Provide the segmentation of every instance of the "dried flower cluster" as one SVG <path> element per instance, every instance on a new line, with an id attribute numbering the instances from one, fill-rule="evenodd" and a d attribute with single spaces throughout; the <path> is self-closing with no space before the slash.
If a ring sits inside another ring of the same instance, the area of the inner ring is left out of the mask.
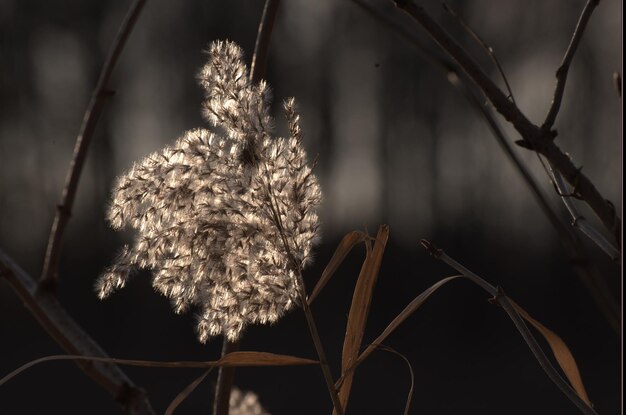
<path id="1" fill-rule="evenodd" d="M 222 128 L 227 136 L 223 138 L 203 129 L 189 131 L 172 146 L 146 157 L 118 179 L 113 192 L 113 199 L 107 217 L 115 230 L 129 226 L 137 231 L 134 245 L 125 247 L 115 262 L 99 279 L 96 288 L 101 299 L 124 286 L 134 269 L 145 268 L 153 270 L 153 287 L 171 300 L 178 314 L 192 305 L 200 308 L 198 331 L 200 341 L 205 342 L 209 337 L 222 334 L 235 341 L 247 323 L 272 323 L 297 302 L 300 270 L 310 259 L 311 248 L 318 236 L 319 221 L 315 211 L 321 200 L 320 187 L 307 162 L 298 117 L 293 99 L 286 101 L 284 107 L 290 133 L 290 138 L 272 138 L 272 119 L 269 113 L 269 92 L 266 83 L 251 84 L 240 47 L 230 42 L 214 42 L 209 49 L 210 59 L 199 75 L 200 83 L 206 90 L 204 113 L 212 124 Z"/>
<path id="2" fill-rule="evenodd" d="M 229 403 L 229 415 L 271 415 L 264 410 L 259 401 L 258 397 L 255 393 L 248 391 L 244 392 L 236 387 L 232 387 Z"/>

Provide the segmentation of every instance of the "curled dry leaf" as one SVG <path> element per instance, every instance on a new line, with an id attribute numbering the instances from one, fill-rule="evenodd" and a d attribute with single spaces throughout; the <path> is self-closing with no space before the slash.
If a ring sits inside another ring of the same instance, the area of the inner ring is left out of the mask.
<path id="1" fill-rule="evenodd" d="M 558 363 L 572 386 L 581 399 L 590 406 L 592 405 L 586 392 L 578 367 L 571 351 L 562 339 L 555 333 L 530 316 L 526 311 L 512 300 L 509 299 L 516 311 L 528 322 L 539 331 L 548 343 Z"/>
<path id="2" fill-rule="evenodd" d="M 389 228 L 385 225 L 380 225 L 377 236 L 372 250 L 368 252 L 360 272 L 354 291 L 352 303 L 349 314 L 343 348 L 342 359 L 342 375 L 349 369 L 357 358 L 359 353 L 370 307 L 375 285 L 377 280 L 384 252 L 389 234 Z M 344 381 L 339 390 L 339 396 L 342 406 L 345 411 L 349 398 L 353 377 L 353 372 L 345 374 Z"/>
<path id="3" fill-rule="evenodd" d="M 308 299 L 309 305 L 312 304 L 322 290 L 330 280 L 338 268 L 343 262 L 345 258 L 348 254 L 358 243 L 363 241 L 366 237 L 362 232 L 356 231 L 352 231 L 343 237 L 340 243 L 337 247 L 331 259 L 326 267 Z"/>

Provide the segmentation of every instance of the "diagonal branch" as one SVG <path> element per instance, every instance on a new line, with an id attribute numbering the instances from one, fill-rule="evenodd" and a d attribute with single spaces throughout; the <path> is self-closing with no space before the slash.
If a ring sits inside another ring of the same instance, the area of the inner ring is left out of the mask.
<path id="1" fill-rule="evenodd" d="M 35 281 L 13 261 L 10 257 L 0 250 L 0 276 L 8 282 L 22 300 L 31 313 L 56 342 L 69 354 L 108 358 L 106 353 L 69 315 L 51 292 L 38 290 Z M 112 363 L 103 363 L 77 362 L 80 369 L 114 397 L 126 410 L 130 415 L 153 415 L 154 413 L 144 391 L 136 386 L 118 366 Z"/>
<path id="2" fill-rule="evenodd" d="M 571 217 L 573 226 L 577 228 L 606 253 L 613 261 L 620 261 L 620 251 L 616 248 L 579 213 L 572 198 L 576 194 L 568 194 L 568 189 L 562 177 L 559 172 L 550 167 L 549 171 L 552 177 L 552 180 Z"/>
<path id="3" fill-rule="evenodd" d="M 500 90 L 466 51 L 442 29 L 440 25 L 420 6 L 414 4 L 408 0 L 394 0 L 395 4 L 420 24 L 439 46 L 454 59 L 473 82 L 485 95 L 500 114 L 515 127 L 523 139 L 517 142 L 520 146 L 534 150 L 546 157 L 549 161 L 580 194 L 582 199 L 586 201 L 600 219 L 605 227 L 613 233 L 617 241 L 621 240 L 621 220 L 617 215 L 613 204 L 602 196 L 595 186 L 573 163 L 570 157 L 561 150 L 553 141 L 554 133 L 543 129 L 529 121 L 516 105 Z"/>
<path id="4" fill-rule="evenodd" d="M 457 64 L 439 56 L 427 48 L 412 34 L 362 0 L 351 0 L 375 20 L 395 33 L 418 51 L 428 62 L 440 68 L 447 76 L 449 83 L 456 87 L 469 102 L 483 117 L 489 128 L 508 158 L 521 175 L 540 207 L 559 235 L 564 248 L 565 253 L 578 276 L 588 289 L 594 301 L 616 333 L 621 333 L 620 309 L 603 277 L 592 265 L 578 237 L 573 231 L 556 213 L 530 172 L 513 150 L 507 138 L 494 117 L 492 111 L 484 105 L 468 86 L 461 73 L 462 71 Z"/>
<path id="5" fill-rule="evenodd" d="M 62 195 L 51 230 L 44 260 L 44 266 L 38 287 L 54 291 L 58 283 L 57 271 L 63 235 L 71 214 L 80 176 L 86 157 L 88 148 L 104 105 L 105 101 L 112 93 L 108 88 L 109 79 L 125 44 L 141 12 L 146 0 L 136 0 L 129 9 L 121 25 L 116 38 L 106 60 L 86 111 L 81 128 L 76 140 L 73 157 L 71 162 Z"/>
<path id="6" fill-rule="evenodd" d="M 567 50 L 560 66 L 556 72 L 557 82 L 552 103 L 542 127 L 546 131 L 551 130 L 559 112 L 563 96 L 569 68 L 588 22 L 594 10 L 599 3 L 599 0 L 588 0 L 582 12 Z"/>

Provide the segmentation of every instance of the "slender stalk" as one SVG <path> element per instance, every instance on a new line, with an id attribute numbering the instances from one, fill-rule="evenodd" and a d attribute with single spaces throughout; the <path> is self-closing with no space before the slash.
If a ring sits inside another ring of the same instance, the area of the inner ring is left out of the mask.
<path id="1" fill-rule="evenodd" d="M 51 230 L 46 251 L 42 273 L 39 283 L 39 288 L 55 291 L 58 281 L 57 270 L 63 236 L 65 229 L 70 218 L 79 180 L 86 157 L 88 148 L 94 133 L 96 125 L 102 111 L 105 101 L 113 93 L 108 88 L 109 80 L 127 39 L 132 31 L 146 1 L 147 0 L 136 0 L 130 7 L 119 29 L 103 68 L 83 118 L 83 122 L 75 144 L 73 157 L 70 164 L 60 203 L 57 207 L 56 215 Z"/>
<path id="2" fill-rule="evenodd" d="M 234 383 L 235 373 L 235 367 L 220 367 L 218 374 L 213 411 L 214 414 L 219 415 L 223 414 L 228 415 L 229 411 L 230 396 L 232 387 Z M 221 358 L 232 352 L 238 351 L 240 347 L 240 341 L 231 342 L 224 338 L 221 354 Z"/>
<path id="3" fill-rule="evenodd" d="M 619 250 L 610 242 L 583 217 L 578 211 L 572 197 L 576 195 L 568 194 L 568 189 L 562 177 L 559 172 L 555 170 L 550 165 L 550 173 L 559 194 L 571 217 L 573 226 L 577 228 L 591 240 L 615 261 L 620 261 L 621 254 Z"/>
<path id="4" fill-rule="evenodd" d="M 326 385 L 333 403 L 334 409 L 337 415 L 343 415 L 344 413 L 340 400 L 334 385 L 334 381 L 316 324 L 307 300 L 303 284 L 299 284 L 300 299 L 310 332 L 318 357 Z M 299 280 L 302 281 L 301 275 Z"/>
<path id="5" fill-rule="evenodd" d="M 594 10 L 599 3 L 599 0 L 588 0 L 581 14 L 569 45 L 561 64 L 556 73 L 557 82 L 552 102 L 542 127 L 546 131 L 550 130 L 553 126 L 561 106 L 562 99 L 564 92 L 569 68 L 582 37 L 588 22 Z"/>
<path id="6" fill-rule="evenodd" d="M 75 322 L 58 301 L 53 293 L 37 290 L 36 282 L 7 255 L 0 249 L 0 278 L 4 278 L 21 299 L 26 307 L 40 324 L 57 343 L 69 354 L 104 358 L 108 359 L 106 352 Z M 125 409 L 130 415 L 150 415 L 154 413 L 144 391 L 135 385 L 130 379 L 117 365 L 110 362 L 95 363 L 80 361 L 78 365 L 81 370 L 101 387 L 111 394 Z"/>
<path id="7" fill-rule="evenodd" d="M 554 367 L 542 350 L 532 333 L 527 326 L 523 319 L 500 287 L 496 287 L 474 273 L 447 255 L 443 250 L 436 248 L 433 244 L 426 240 L 421 240 L 422 245 L 434 258 L 442 261 L 461 273 L 471 281 L 493 296 L 494 303 L 501 306 L 511 319 L 543 370 L 552 381 L 566 396 L 571 401 L 586 415 L 597 415 L 597 412 L 585 402 L 581 398 L 571 386 L 559 373 Z"/>
<path id="8" fill-rule="evenodd" d="M 512 90 L 507 77 L 492 47 L 488 45 L 476 31 L 454 10 L 445 2 L 442 2 L 443 6 L 446 11 L 457 20 L 460 25 L 486 52 L 496 67 L 506 87 L 508 94 L 508 96 L 515 105 L 516 103 Z"/>
<path id="9" fill-rule="evenodd" d="M 250 81 L 257 82 L 261 80 L 265 74 L 271 38 L 278 8 L 280 4 L 280 0 L 266 0 L 257 33 L 255 45 L 255 50 L 252 59 L 250 73 Z M 231 390 L 234 383 L 235 373 L 235 367 L 220 367 L 218 373 L 213 410 L 213 415 L 228 415 Z M 238 350 L 240 346 L 240 341 L 231 342 L 224 337 L 221 356 L 223 357 L 230 352 Z"/>
<path id="10" fill-rule="evenodd" d="M 266 0 L 263 11 L 262 17 L 259 26 L 255 45 L 255 49 L 251 65 L 251 80 L 254 82 L 258 82 L 265 75 L 269 51 L 269 47 L 273 28 L 278 9 L 280 4 L 280 0 Z"/>

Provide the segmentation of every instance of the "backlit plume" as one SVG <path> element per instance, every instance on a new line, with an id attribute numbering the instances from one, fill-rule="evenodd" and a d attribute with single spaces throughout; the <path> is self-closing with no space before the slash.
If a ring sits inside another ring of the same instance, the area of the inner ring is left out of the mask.
<path id="1" fill-rule="evenodd" d="M 272 323 L 297 303 L 300 271 L 309 261 L 312 247 L 318 236 L 319 220 L 315 211 L 321 201 L 320 187 L 307 162 L 294 100 L 287 100 L 283 106 L 290 133 L 288 138 L 272 137 L 273 120 L 269 114 L 269 92 L 266 83 L 252 84 L 239 47 L 235 43 L 219 41 L 210 45 L 208 62 L 199 75 L 200 84 L 207 92 L 203 107 L 206 118 L 226 133 L 226 137 L 220 137 L 205 129 L 188 131 L 172 145 L 146 157 L 117 179 L 107 218 L 115 229 L 130 227 L 136 230 L 134 243 L 124 247 L 115 262 L 99 279 L 96 286 L 99 297 L 103 298 L 126 284 L 132 272 L 140 268 L 152 269 L 154 289 L 171 299 L 175 312 L 180 313 L 192 307 L 199 311 L 198 330 L 199 341 L 206 342 L 210 337 L 222 334 L 232 341 L 238 339 L 246 323 Z"/>

